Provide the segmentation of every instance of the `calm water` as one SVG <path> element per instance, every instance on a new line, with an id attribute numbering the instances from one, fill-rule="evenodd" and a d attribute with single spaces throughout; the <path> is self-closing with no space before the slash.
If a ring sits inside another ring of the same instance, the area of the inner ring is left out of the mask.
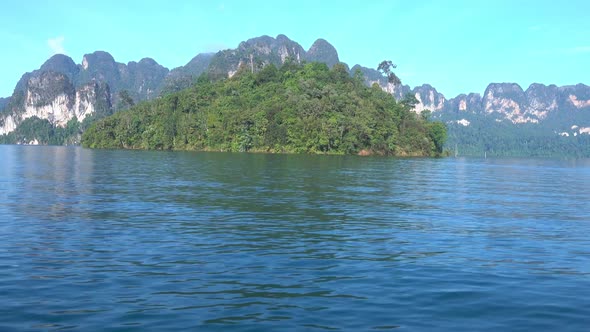
<path id="1" fill-rule="evenodd" d="M 376 330 L 529 331 L 540 330 L 589 331 L 590 323 L 590 160 L 566 161 L 522 159 L 404 159 L 314 156 L 118 151 L 94 151 L 79 148 L 0 146 L 0 331 L 54 330 L 107 331 L 224 330 L 247 331 L 281 330 L 338 330 L 357 331 Z"/>

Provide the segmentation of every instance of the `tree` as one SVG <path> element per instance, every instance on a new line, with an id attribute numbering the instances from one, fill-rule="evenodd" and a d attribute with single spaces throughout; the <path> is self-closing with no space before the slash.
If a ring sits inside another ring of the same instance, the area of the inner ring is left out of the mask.
<path id="1" fill-rule="evenodd" d="M 429 109 L 424 109 L 420 114 L 421 118 L 425 121 L 429 121 L 431 117 L 432 113 Z"/>
<path id="2" fill-rule="evenodd" d="M 372 88 L 366 87 L 360 73 L 353 79 L 344 65 L 338 63 L 330 69 L 324 63 L 309 63 L 302 65 L 290 62 L 279 68 L 270 65 L 253 73 L 248 68 L 225 80 L 213 81 L 203 75 L 192 87 L 161 98 L 135 105 L 129 111 L 117 113 L 96 123 L 84 133 L 82 144 L 89 147 L 100 148 L 160 149 L 308 153 L 355 154 L 364 151 L 372 154 L 418 156 L 435 155 L 435 144 L 431 136 L 429 124 L 416 117 L 414 113 L 378 86 Z"/>
<path id="3" fill-rule="evenodd" d="M 386 77 L 389 83 L 391 83 L 395 85 L 396 86 L 401 84 L 401 81 L 396 74 L 392 72 L 392 68 L 393 69 L 397 68 L 397 65 L 393 64 L 391 60 L 383 60 L 378 66 L 377 70 L 382 73 L 382 75 Z"/>
<path id="4" fill-rule="evenodd" d="M 447 138 L 447 132 L 445 124 L 441 122 L 433 122 L 429 124 L 429 134 L 435 146 L 436 151 L 435 152 L 440 155 L 443 151 L 443 147 L 445 142 Z"/>
<path id="5" fill-rule="evenodd" d="M 407 93 L 401 101 L 401 104 L 409 110 L 413 110 L 415 107 L 419 102 L 415 95 L 411 93 Z"/>
<path id="6" fill-rule="evenodd" d="M 120 101 L 118 107 L 120 109 L 126 109 L 131 107 L 135 104 L 132 98 L 129 94 L 129 91 L 125 90 L 120 90 L 119 95 Z"/>

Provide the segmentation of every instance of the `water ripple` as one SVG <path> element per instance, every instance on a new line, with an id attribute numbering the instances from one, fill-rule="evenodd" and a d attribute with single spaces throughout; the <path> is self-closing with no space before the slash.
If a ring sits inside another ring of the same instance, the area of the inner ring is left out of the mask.
<path id="1" fill-rule="evenodd" d="M 77 148 L 0 146 L 0 216 L 0 291 L 3 307 L 0 316 L 0 330 L 133 330 L 150 331 L 173 330 L 346 330 L 350 331 L 407 329 L 412 330 L 586 330 L 590 323 L 590 242 L 586 235 L 590 233 L 590 161 L 565 161 L 530 159 L 406 159 L 206 153 L 178 153 L 127 151 L 93 151 Z"/>

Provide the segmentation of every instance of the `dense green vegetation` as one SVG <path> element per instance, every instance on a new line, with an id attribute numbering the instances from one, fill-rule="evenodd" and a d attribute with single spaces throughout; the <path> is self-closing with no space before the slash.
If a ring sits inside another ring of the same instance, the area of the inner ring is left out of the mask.
<path id="1" fill-rule="evenodd" d="M 81 122 L 75 118 L 69 121 L 65 127 L 54 126 L 46 119 L 41 119 L 35 116 L 24 120 L 18 126 L 15 131 L 5 135 L 0 135 L 0 144 L 31 143 L 35 142 L 44 145 L 76 145 L 80 144 L 81 136 L 84 131 L 94 122 L 106 115 L 94 114 L 91 116 L 87 117 Z"/>
<path id="2" fill-rule="evenodd" d="M 271 64 L 253 74 L 249 68 L 243 68 L 233 78 L 214 81 L 209 80 L 207 76 L 201 76 L 195 85 L 188 89 L 148 102 L 139 103 L 128 110 L 119 112 L 95 123 L 83 134 L 82 143 L 86 147 L 105 148 L 246 151 L 301 153 L 370 154 L 413 156 L 441 155 L 447 129 L 441 122 L 430 122 L 411 111 L 411 105 L 402 102 L 398 103 L 378 86 L 366 87 L 361 75 L 350 76 L 345 65 L 337 64 L 330 70 L 326 64 L 318 63 L 299 64 L 289 61 L 279 69 Z"/>
<path id="3" fill-rule="evenodd" d="M 482 115 L 473 115 L 469 118 L 471 123 L 468 127 L 455 123 L 448 123 L 448 138 L 445 147 L 452 154 L 456 153 L 461 156 L 495 156 L 520 157 L 524 156 L 535 157 L 590 157 L 590 135 L 585 134 L 565 137 L 561 136 L 540 124 L 513 124 L 508 121 L 497 121 L 494 117 Z"/>

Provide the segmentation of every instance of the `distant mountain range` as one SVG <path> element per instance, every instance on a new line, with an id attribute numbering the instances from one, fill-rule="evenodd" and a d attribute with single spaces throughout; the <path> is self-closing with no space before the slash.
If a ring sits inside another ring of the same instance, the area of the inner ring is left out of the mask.
<path id="1" fill-rule="evenodd" d="M 64 127 L 74 118 L 81 122 L 91 115 L 106 115 L 128 106 L 123 97 L 122 91 L 135 102 L 153 99 L 163 94 L 178 91 L 188 87 L 202 74 L 206 73 L 213 79 L 231 77 L 241 68 L 257 71 L 270 63 L 279 66 L 288 61 L 324 62 L 330 67 L 339 62 L 337 50 L 326 40 L 318 39 L 307 51 L 299 44 L 284 35 L 279 35 L 275 38 L 266 36 L 250 39 L 239 44 L 237 48 L 211 53 L 198 54 L 185 65 L 171 70 L 160 65 L 152 58 L 143 58 L 139 62 L 119 63 L 107 52 L 99 51 L 85 55 L 79 65 L 66 55 L 55 55 L 49 59 L 37 70 L 24 74 L 17 83 L 12 96 L 0 99 L 0 135 L 8 134 L 15 131 L 26 119 L 35 117 L 47 121 L 54 127 Z M 355 64 L 350 70 L 351 76 L 360 70 L 368 85 L 377 84 L 400 100 L 409 94 L 416 99 L 415 111 L 420 114 L 423 110 L 430 110 L 433 118 L 446 122 L 449 128 L 449 147 L 469 144 L 461 134 L 471 127 L 486 123 L 486 130 L 496 131 L 507 126 L 516 130 L 523 128 L 534 131 L 536 136 L 569 138 L 583 135 L 590 136 L 590 87 L 583 84 L 559 87 L 554 85 L 533 84 L 525 90 L 515 83 L 491 83 L 482 95 L 475 93 L 464 94 L 448 99 L 428 84 L 412 88 L 406 85 L 393 86 L 375 69 Z M 11 143 L 31 143 L 21 138 Z M 476 151 L 482 146 L 472 146 Z M 487 150 L 494 150 L 488 143 Z"/>

